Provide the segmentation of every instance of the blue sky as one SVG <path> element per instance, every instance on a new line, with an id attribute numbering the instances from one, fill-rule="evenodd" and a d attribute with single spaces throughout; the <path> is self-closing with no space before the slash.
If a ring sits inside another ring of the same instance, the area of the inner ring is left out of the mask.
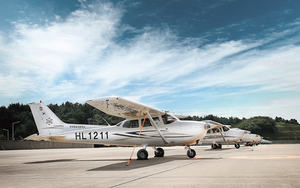
<path id="1" fill-rule="evenodd" d="M 41 100 L 46 103 L 79 102 L 107 96 L 119 96 L 171 112 L 201 116 L 211 114 L 228 117 L 237 117 L 268 116 L 273 117 L 278 116 L 288 119 L 295 118 L 300 122 L 300 1 L 255 0 L 251 1 L 219 0 L 221 1 L 187 1 L 183 0 L 165 1 L 141 1 L 129 0 L 125 1 L 67 0 L 42 1 L 30 0 L 0 0 L 0 106 L 19 102 L 24 104 Z"/>

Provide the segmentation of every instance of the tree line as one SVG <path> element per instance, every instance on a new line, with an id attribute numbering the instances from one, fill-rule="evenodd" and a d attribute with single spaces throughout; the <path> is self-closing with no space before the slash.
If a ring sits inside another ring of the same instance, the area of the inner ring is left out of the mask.
<path id="1" fill-rule="evenodd" d="M 4 140 L 7 139 L 7 129 L 9 132 L 9 137 L 11 140 L 12 127 L 12 123 L 20 121 L 20 123 L 14 123 L 14 136 L 16 140 L 21 140 L 26 137 L 32 134 L 38 133 L 30 108 L 28 104 L 12 103 L 8 107 L 2 106 L 0 108 L 0 139 Z M 54 104 L 49 104 L 48 107 L 65 123 L 81 124 L 104 125 L 108 124 L 104 121 L 106 120 L 112 126 L 125 119 L 106 114 L 103 112 L 87 104 L 73 103 L 69 102 L 65 102 L 60 105 Z M 299 125 L 296 119 L 286 120 L 280 117 L 273 119 L 269 117 L 260 116 L 254 117 L 248 119 L 244 118 L 241 119 L 236 117 L 220 117 L 212 115 L 208 115 L 206 116 L 190 116 L 184 119 L 189 120 L 201 121 L 204 120 L 212 120 L 223 124 L 242 129 L 251 131 L 253 133 L 262 135 L 265 133 L 271 133 L 275 131 L 275 123 L 278 122 Z"/>

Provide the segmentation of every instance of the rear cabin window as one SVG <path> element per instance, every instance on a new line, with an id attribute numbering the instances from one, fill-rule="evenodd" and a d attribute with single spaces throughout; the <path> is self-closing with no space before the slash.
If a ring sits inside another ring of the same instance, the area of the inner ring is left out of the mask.
<path id="1" fill-rule="evenodd" d="M 116 124 L 116 126 L 120 126 L 122 123 L 123 122 L 118 122 L 120 123 Z"/>
<path id="2" fill-rule="evenodd" d="M 138 120 L 129 120 L 125 122 L 123 126 L 125 128 L 138 128 L 139 126 Z"/>

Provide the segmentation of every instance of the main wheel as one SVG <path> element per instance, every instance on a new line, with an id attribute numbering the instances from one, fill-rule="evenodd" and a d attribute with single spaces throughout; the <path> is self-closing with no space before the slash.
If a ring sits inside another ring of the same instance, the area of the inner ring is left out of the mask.
<path id="1" fill-rule="evenodd" d="M 187 151 L 187 155 L 189 158 L 193 158 L 197 155 L 196 154 L 195 150 L 191 149 Z"/>
<path id="2" fill-rule="evenodd" d="M 239 143 L 236 143 L 235 146 L 238 150 L 240 147 Z"/>
<path id="3" fill-rule="evenodd" d="M 217 149 L 217 145 L 216 144 L 212 144 L 211 147 L 213 149 Z"/>
<path id="4" fill-rule="evenodd" d="M 148 156 L 148 152 L 144 149 L 140 149 L 137 154 L 138 160 L 147 160 Z"/>
<path id="5" fill-rule="evenodd" d="M 157 148 L 157 151 L 154 152 L 156 158 L 157 157 L 163 157 L 164 155 L 164 150 L 161 148 Z"/>
<path id="6" fill-rule="evenodd" d="M 222 147 L 222 146 L 220 143 L 219 146 L 216 147 L 221 149 Z"/>

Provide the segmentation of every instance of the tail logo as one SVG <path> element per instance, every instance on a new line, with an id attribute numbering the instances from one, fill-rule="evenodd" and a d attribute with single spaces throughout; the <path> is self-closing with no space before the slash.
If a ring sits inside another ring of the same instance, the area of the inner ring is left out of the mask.
<path id="1" fill-rule="evenodd" d="M 50 116 L 47 120 L 46 118 L 46 124 L 51 125 L 49 124 L 53 124 L 53 119 L 51 119 Z"/>

